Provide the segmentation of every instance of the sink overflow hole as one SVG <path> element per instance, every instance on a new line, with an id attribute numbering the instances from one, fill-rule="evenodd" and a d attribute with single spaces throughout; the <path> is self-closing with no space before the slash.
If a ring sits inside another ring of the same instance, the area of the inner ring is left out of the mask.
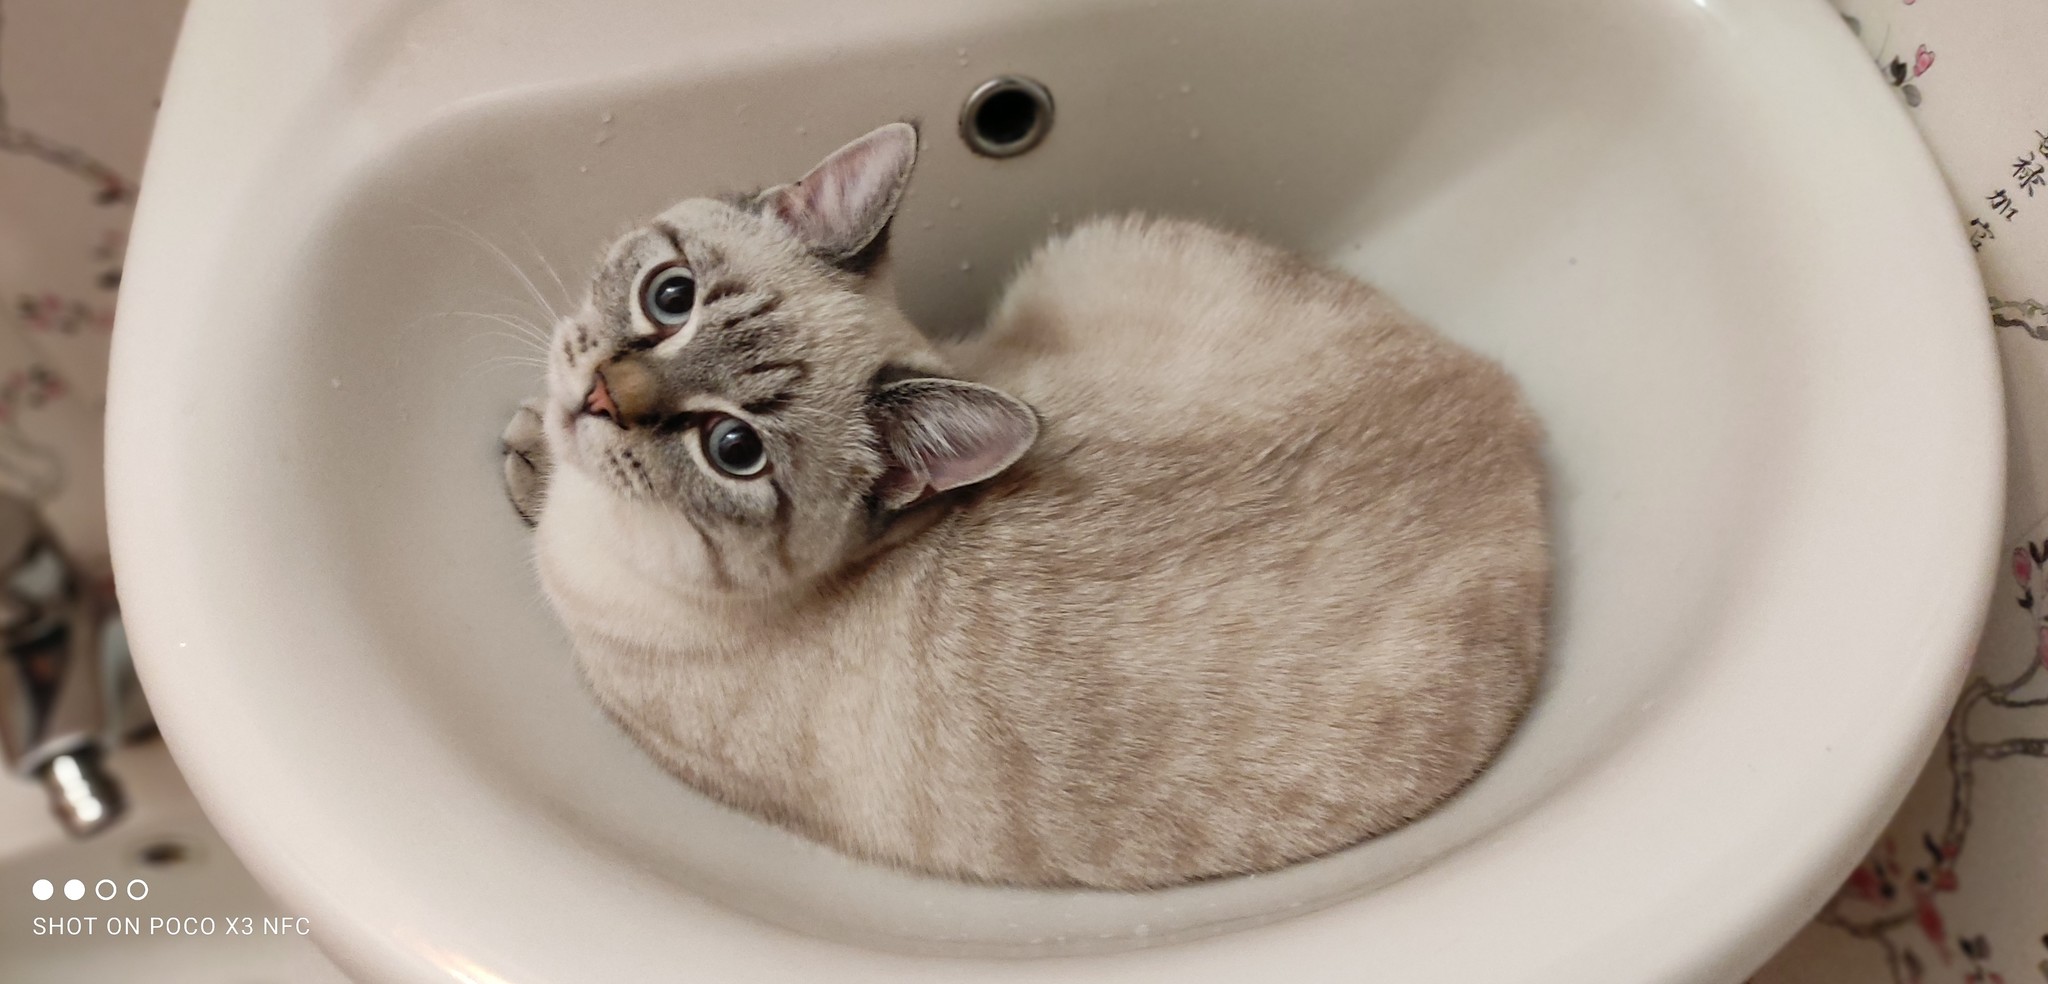
<path id="1" fill-rule="evenodd" d="M 961 137 L 975 153 L 994 158 L 1012 157 L 1028 151 L 1042 141 L 1053 120 L 1053 103 L 1049 91 L 1038 82 L 1021 76 L 1001 76 L 984 82 L 974 89 L 963 106 L 960 119 Z"/>

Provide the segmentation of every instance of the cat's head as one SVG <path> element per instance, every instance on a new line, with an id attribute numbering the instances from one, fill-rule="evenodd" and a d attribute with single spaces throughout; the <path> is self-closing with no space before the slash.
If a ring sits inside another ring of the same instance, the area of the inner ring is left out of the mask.
<path id="1" fill-rule="evenodd" d="M 898 310 L 886 280 L 888 232 L 916 159 L 917 132 L 907 123 L 876 130 L 836 151 L 800 180 L 751 195 L 685 200 L 616 242 L 601 263 L 583 308 L 557 326 L 549 356 L 546 432 L 555 458 L 636 509 L 657 509 L 689 522 L 702 557 L 691 565 L 711 591 L 770 592 L 816 579 L 861 555 L 909 514 L 939 495 L 987 480 L 1011 466 L 1037 438 L 1038 418 L 1026 404 L 990 387 L 949 379 L 935 350 Z"/>

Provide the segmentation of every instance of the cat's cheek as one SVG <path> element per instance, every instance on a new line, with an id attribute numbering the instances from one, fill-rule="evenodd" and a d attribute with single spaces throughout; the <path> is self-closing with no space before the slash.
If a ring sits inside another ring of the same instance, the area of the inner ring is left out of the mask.
<path id="1" fill-rule="evenodd" d="M 594 474 L 597 462 L 601 461 L 610 449 L 613 436 L 607 423 L 587 415 L 563 412 L 560 426 L 549 429 L 551 449 L 559 460 L 581 469 L 587 474 Z"/>

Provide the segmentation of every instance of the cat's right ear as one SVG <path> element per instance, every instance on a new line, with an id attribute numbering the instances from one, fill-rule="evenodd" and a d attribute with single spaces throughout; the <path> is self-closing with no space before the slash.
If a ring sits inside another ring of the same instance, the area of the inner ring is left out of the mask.
<path id="1" fill-rule="evenodd" d="M 1033 408 L 1000 390 L 978 384 L 942 378 L 918 378 L 883 385 L 870 396 L 870 410 L 881 439 L 886 468 L 875 489 L 875 499 L 885 511 L 898 511 L 942 492 L 986 481 L 1012 466 L 1035 442 L 1041 425 Z"/>
<path id="2" fill-rule="evenodd" d="M 839 265 L 860 256 L 882 237 L 901 200 L 917 156 L 917 129 L 909 123 L 895 123 L 881 127 L 835 151 L 798 182 L 765 190 L 760 197 L 764 212 L 780 221 L 825 261 Z"/>

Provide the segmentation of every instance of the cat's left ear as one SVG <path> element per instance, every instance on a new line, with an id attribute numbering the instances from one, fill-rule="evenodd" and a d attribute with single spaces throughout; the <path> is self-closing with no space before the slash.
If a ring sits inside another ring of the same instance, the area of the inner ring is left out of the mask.
<path id="1" fill-rule="evenodd" d="M 1034 444 L 1040 429 L 1038 416 L 1030 406 L 1002 391 L 978 384 L 939 378 L 917 378 L 881 386 L 870 398 L 870 411 L 882 439 L 886 469 L 874 492 L 882 508 L 891 511 L 903 509 L 935 494 L 985 481 L 1011 467 Z"/>
<path id="2" fill-rule="evenodd" d="M 835 151 L 798 182 L 769 189 L 760 195 L 766 213 L 780 220 L 824 260 L 837 264 L 859 257 L 881 238 L 903 197 L 917 154 L 917 129 L 909 123 L 895 123 L 881 127 Z"/>

